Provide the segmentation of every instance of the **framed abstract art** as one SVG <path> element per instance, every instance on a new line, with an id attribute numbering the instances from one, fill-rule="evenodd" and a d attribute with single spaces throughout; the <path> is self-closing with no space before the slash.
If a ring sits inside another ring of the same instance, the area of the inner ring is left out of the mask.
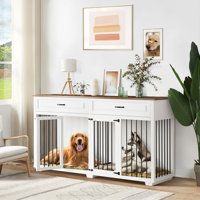
<path id="1" fill-rule="evenodd" d="M 126 6 L 105 7 L 91 8 L 84 8 L 83 11 L 83 49 L 86 50 L 133 50 L 133 5 L 128 5 Z"/>

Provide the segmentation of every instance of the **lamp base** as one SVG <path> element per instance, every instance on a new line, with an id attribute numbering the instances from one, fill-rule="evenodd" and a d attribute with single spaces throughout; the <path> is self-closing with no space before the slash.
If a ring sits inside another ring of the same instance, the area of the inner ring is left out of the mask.
<path id="1" fill-rule="evenodd" d="M 71 79 L 69 80 L 67 80 L 64 85 L 61 93 L 62 95 L 64 92 L 65 88 L 68 88 L 69 90 L 69 94 L 74 94 L 74 92 Z"/>

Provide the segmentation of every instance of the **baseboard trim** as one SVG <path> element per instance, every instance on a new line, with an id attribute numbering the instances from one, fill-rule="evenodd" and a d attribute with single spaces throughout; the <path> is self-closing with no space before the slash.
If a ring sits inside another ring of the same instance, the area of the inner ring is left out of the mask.
<path id="1" fill-rule="evenodd" d="M 186 178 L 190 178 L 195 179 L 195 176 L 193 168 L 189 168 L 187 169 L 175 169 L 175 176 L 177 177 Z"/>

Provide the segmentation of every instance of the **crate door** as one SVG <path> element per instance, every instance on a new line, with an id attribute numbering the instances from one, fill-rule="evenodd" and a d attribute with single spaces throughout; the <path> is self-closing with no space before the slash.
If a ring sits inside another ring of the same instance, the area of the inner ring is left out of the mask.
<path id="1" fill-rule="evenodd" d="M 35 122 L 34 144 L 34 166 L 38 171 L 41 170 L 45 170 L 54 169 L 62 167 L 63 163 L 63 150 L 61 140 L 62 142 L 62 122 L 61 118 L 57 117 L 53 117 L 47 116 L 49 117 L 36 117 Z"/>
<path id="2" fill-rule="evenodd" d="M 151 144 L 150 123 L 149 121 L 135 120 L 122 120 L 122 139 L 121 143 L 122 147 L 121 158 L 121 168 L 122 176 L 128 176 L 142 178 L 151 178 L 151 150 L 150 152 Z"/>
<path id="3" fill-rule="evenodd" d="M 111 118 L 104 118 L 96 117 L 91 120 L 90 127 L 90 141 L 89 162 L 90 170 L 95 171 L 98 173 L 102 173 L 102 175 L 106 174 L 115 174 L 119 172 L 119 166 L 118 168 L 119 163 L 118 158 L 119 160 L 120 146 L 118 141 L 119 141 L 120 134 L 117 133 L 120 131 L 120 120 L 118 120 Z"/>

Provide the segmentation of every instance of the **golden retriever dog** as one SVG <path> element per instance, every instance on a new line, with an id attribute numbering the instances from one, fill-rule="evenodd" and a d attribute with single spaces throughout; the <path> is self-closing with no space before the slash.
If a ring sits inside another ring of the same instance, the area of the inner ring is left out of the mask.
<path id="1" fill-rule="evenodd" d="M 145 48 L 146 48 L 144 53 L 145 55 L 145 57 L 149 57 L 160 56 L 160 37 L 159 33 L 155 32 L 149 32 L 147 33 L 146 34 L 146 39 Z"/>
<path id="2" fill-rule="evenodd" d="M 65 147 L 63 151 L 63 162 L 65 167 L 80 168 L 87 169 L 88 167 L 88 138 L 86 134 L 80 133 L 74 133 L 71 137 L 69 146 Z M 60 162 L 60 151 L 57 149 L 52 149 L 54 150 L 49 152 L 49 158 L 47 154 L 44 159 L 41 160 L 41 163 L 44 164 L 44 161 L 49 163 L 50 164 L 59 164 Z"/>

